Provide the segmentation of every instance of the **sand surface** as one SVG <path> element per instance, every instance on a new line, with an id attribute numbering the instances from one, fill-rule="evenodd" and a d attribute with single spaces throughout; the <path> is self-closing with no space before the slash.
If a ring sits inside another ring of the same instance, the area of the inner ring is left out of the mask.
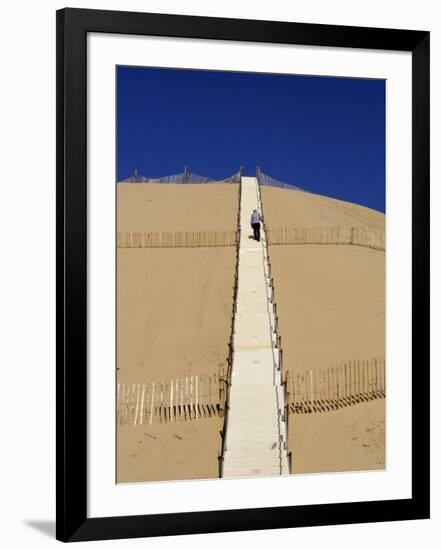
<path id="1" fill-rule="evenodd" d="M 352 360 L 385 356 L 385 252 L 350 245 L 277 245 L 269 248 L 279 321 L 279 333 L 282 338 L 284 368 L 294 374 L 340 364 Z M 327 414 L 291 415 L 288 443 L 294 457 L 295 471 L 307 472 L 383 468 L 385 443 L 384 400 L 380 399 Z M 263 204 L 266 224 L 270 227 L 308 227 L 326 225 L 362 224 L 378 228 L 384 228 L 384 215 L 366 208 L 314 195 L 287 190 L 263 188 Z M 369 449 L 358 444 L 369 433 Z"/>
<path id="2" fill-rule="evenodd" d="M 355 225 L 369 226 L 373 229 L 385 229 L 385 217 L 383 213 L 351 203 L 315 194 L 262 186 L 262 196 L 265 218 L 268 228 L 291 227 L 350 226 Z"/>
<path id="3" fill-rule="evenodd" d="M 222 427 L 222 419 L 215 417 L 191 421 L 162 424 L 156 424 L 118 429 L 118 482 L 133 482 L 215 478 L 219 476 L 219 466 L 216 455 L 220 452 L 220 438 L 219 431 Z"/>
<path id="4" fill-rule="evenodd" d="M 117 344 L 118 380 L 125 383 L 142 383 L 195 374 L 211 374 L 217 371 L 218 367 L 224 365 L 228 352 L 227 344 L 230 336 L 235 262 L 234 247 L 222 248 L 172 249 L 118 249 L 118 278 L 117 303 L 118 313 Z"/>
<path id="5" fill-rule="evenodd" d="M 285 368 L 295 372 L 317 369 L 355 359 L 364 359 L 385 356 L 385 265 L 383 252 L 354 246 L 330 245 L 281 245 L 270 247 L 270 254 L 279 322 L 279 330 L 282 340 Z"/>
<path id="6" fill-rule="evenodd" d="M 309 473 L 355 471 L 385 469 L 385 399 L 362 403 L 345 409 L 320 414 L 290 415 L 289 437 L 290 449 L 293 454 L 293 473 Z"/>
<path id="7" fill-rule="evenodd" d="M 176 377 L 217 373 L 220 366 L 226 366 L 231 325 L 235 259 L 235 247 L 218 248 L 117 249 L 117 381 L 123 383 L 166 382 Z M 221 448 L 220 430 L 222 425 L 221 418 L 207 418 L 192 421 L 134 426 L 124 424 L 117 427 L 117 482 L 124 482 L 218 477 L 218 454 Z M 238 200 L 238 185 L 155 185 L 125 184 L 118 187 L 118 231 L 150 231 L 235 230 Z"/>
<path id="8" fill-rule="evenodd" d="M 158 231 L 235 230 L 238 205 L 238 184 L 117 184 L 117 231 Z"/>
<path id="9" fill-rule="evenodd" d="M 226 363 L 227 347 L 230 331 L 233 281 L 235 261 L 234 248 L 171 249 L 117 249 L 117 339 L 118 381 L 125 383 L 145 383 L 194 374 L 211 374 Z M 385 356 L 385 253 L 371 249 L 344 245 L 281 245 L 270 247 L 270 251 L 284 358 L 284 367 L 294 373 L 338 364 L 349 360 Z M 375 469 L 385 467 L 385 401 L 380 399 L 328 413 L 290 416 L 289 441 L 295 473 Z M 125 424 L 118 427 L 118 482 L 130 482 L 217 477 L 222 418 L 207 418 L 192 421 L 134 426 Z M 118 185 L 118 231 L 169 231 L 236 230 L 237 185 L 202 185 Z M 284 190 L 263 188 L 265 222 L 271 228 L 361 225 L 384 229 L 384 215 L 363 207 L 315 195 Z"/>

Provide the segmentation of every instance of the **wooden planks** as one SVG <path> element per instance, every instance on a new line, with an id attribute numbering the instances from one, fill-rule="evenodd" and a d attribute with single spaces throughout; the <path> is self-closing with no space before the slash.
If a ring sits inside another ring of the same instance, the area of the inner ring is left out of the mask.
<path id="1" fill-rule="evenodd" d="M 285 228 L 267 229 L 267 235 L 268 243 L 272 245 L 287 245 L 291 244 L 295 245 L 310 244 L 331 244 L 352 245 L 366 247 L 377 250 L 385 251 L 385 231 L 362 226 L 344 227 L 335 227 Z"/>
<path id="2" fill-rule="evenodd" d="M 216 373 L 209 375 L 192 375 L 148 384 L 144 383 L 118 383 L 116 395 L 117 407 L 117 421 L 120 426 L 124 424 L 135 426 L 150 424 L 154 422 L 178 422 L 215 416 L 224 417 L 228 387 L 227 373 L 222 367 Z M 365 360 L 352 360 L 342 364 L 317 370 L 311 370 L 295 374 L 289 371 L 284 372 L 285 401 L 288 412 L 298 414 L 321 413 L 354 405 L 369 400 L 385 398 L 386 394 L 385 358 L 373 358 Z"/>
<path id="3" fill-rule="evenodd" d="M 386 398 L 386 387 L 385 358 L 372 358 L 365 360 L 354 360 L 336 366 L 332 366 L 319 370 L 311 370 L 295 375 L 287 370 L 284 381 L 285 385 L 285 399 L 288 406 L 288 411 L 297 414 L 324 412 L 338 409 L 373 399 Z"/>
<path id="4" fill-rule="evenodd" d="M 196 375 L 172 379 L 166 382 L 138 383 L 127 384 L 123 383 L 117 383 L 117 421 L 119 425 L 128 424 L 133 426 L 149 424 L 156 422 L 176 422 L 214 416 L 222 416 L 225 403 L 225 384 L 221 376 L 216 373 L 209 375 Z"/>
<path id="5" fill-rule="evenodd" d="M 175 232 L 117 232 L 117 248 L 184 248 L 207 247 L 221 247 L 236 246 L 238 241 L 238 235 L 237 231 L 179 231 Z"/>

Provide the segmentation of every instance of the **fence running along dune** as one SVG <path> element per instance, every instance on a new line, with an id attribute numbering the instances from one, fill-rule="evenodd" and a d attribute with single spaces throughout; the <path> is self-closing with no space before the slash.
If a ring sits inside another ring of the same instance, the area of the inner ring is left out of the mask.
<path id="1" fill-rule="evenodd" d="M 338 409 L 375 399 L 386 398 L 385 362 L 384 358 L 375 358 L 367 360 L 356 360 L 337 366 L 332 366 L 322 370 L 308 371 L 296 375 L 287 370 L 284 377 L 285 395 L 285 401 L 288 413 L 300 414 L 315 413 L 320 413 Z"/>
<path id="2" fill-rule="evenodd" d="M 206 247 L 221 247 L 236 246 L 238 239 L 237 231 L 178 231 L 176 232 L 117 232 L 117 248 L 183 248 Z"/>
<path id="3" fill-rule="evenodd" d="M 226 396 L 226 383 L 223 369 L 219 369 L 219 372 L 211 375 L 195 375 L 172 379 L 168 382 L 136 383 L 117 383 L 117 424 L 134 426 L 151 424 L 155 422 L 176 422 L 216 416 L 222 417 L 224 415 Z"/>
<path id="4" fill-rule="evenodd" d="M 352 226 L 350 227 L 322 227 L 300 228 L 267 228 L 267 238 L 270 245 L 291 245 L 314 244 L 331 244 L 352 245 L 366 247 L 381 251 L 385 251 L 385 231 L 361 226 Z"/>
<path id="5" fill-rule="evenodd" d="M 210 375 L 195 375 L 176 378 L 166 382 L 136 383 L 117 383 L 117 425 L 141 426 L 154 423 L 178 422 L 210 417 L 224 417 L 227 409 L 227 393 L 229 382 L 229 369 L 219 368 L 217 372 Z M 288 414 L 299 414 L 322 413 L 340 409 L 367 401 L 386 398 L 386 378 L 384 357 L 365 360 L 356 360 L 319 370 L 310 370 L 296 375 L 287 370 L 284 375 L 285 405 Z"/>
<path id="6" fill-rule="evenodd" d="M 136 183 L 159 184 L 204 184 L 208 183 L 212 184 L 221 183 L 240 183 L 243 171 L 243 167 L 240 167 L 240 169 L 232 175 L 222 179 L 216 179 L 191 172 L 185 167 L 183 172 L 176 174 L 168 175 L 155 178 L 142 176 L 136 169 L 132 176 L 120 182 L 120 183 Z"/>
<path id="7" fill-rule="evenodd" d="M 275 187 L 284 189 L 288 189 L 296 191 L 309 192 L 304 189 L 295 185 L 284 182 L 280 180 L 274 178 L 262 172 L 258 166 L 256 169 L 256 176 L 259 186 L 264 186 Z"/>

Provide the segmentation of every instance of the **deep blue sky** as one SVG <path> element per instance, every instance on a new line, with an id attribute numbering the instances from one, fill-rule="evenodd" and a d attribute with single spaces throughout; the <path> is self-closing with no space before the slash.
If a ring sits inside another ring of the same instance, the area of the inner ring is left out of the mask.
<path id="1" fill-rule="evenodd" d="M 364 205 L 385 212 L 385 81 L 377 80 L 183 70 L 130 67 L 117 67 L 117 180 L 125 179 L 134 173 L 135 167 L 143 176 L 156 177 L 182 172 L 185 164 L 193 172 L 216 179 L 232 175 L 242 164 L 246 175 L 254 175 L 257 165 L 270 176 L 310 191 Z"/>

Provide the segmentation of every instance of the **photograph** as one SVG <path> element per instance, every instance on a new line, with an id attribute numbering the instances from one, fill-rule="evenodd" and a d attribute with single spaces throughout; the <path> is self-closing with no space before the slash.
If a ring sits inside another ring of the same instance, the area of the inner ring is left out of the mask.
<path id="1" fill-rule="evenodd" d="M 441 385 L 440 292 L 441 248 L 434 235 L 441 235 L 441 184 L 441 162 L 441 109 L 435 99 L 441 95 L 441 60 L 439 2 L 397 3 L 374 0 L 364 7 L 348 0 L 299 2 L 160 0 L 94 3 L 90 0 L 23 2 L 4 5 L 2 76 L 3 209 L 2 330 L 3 392 L 2 513 L 2 549 L 50 550 L 64 543 L 94 543 L 108 550 L 172 550 L 279 549 L 312 550 L 432 549 L 441 536 L 441 452 L 436 391 Z"/>
<path id="2" fill-rule="evenodd" d="M 377 79 L 119 65 L 115 67 L 116 126 L 115 145 L 116 362 L 115 383 L 116 484 L 186 480 L 261 477 L 386 470 L 386 377 L 386 79 Z"/>

